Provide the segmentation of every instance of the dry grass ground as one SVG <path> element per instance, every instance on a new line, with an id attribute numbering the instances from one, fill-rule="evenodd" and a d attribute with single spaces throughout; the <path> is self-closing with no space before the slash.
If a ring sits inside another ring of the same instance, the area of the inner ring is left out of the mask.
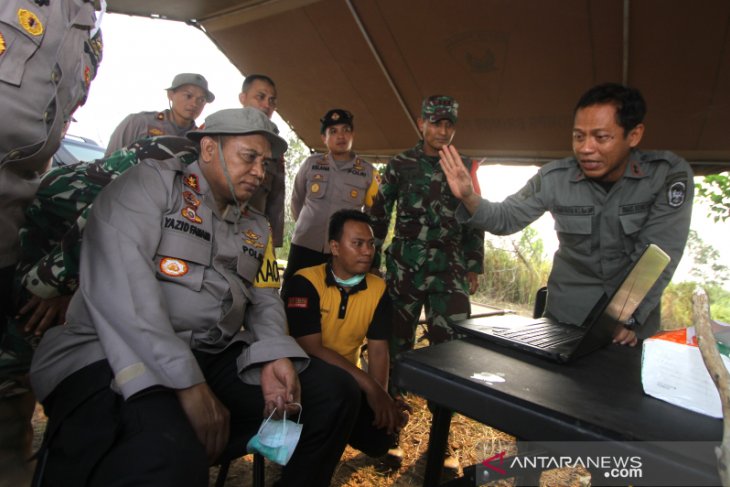
<path id="1" fill-rule="evenodd" d="M 379 459 L 372 459 L 349 447 L 345 451 L 333 477 L 332 487 L 395 487 L 418 486 L 423 484 L 431 420 L 431 414 L 424 399 L 407 393 L 406 399 L 413 409 L 409 422 L 401 433 L 401 445 L 404 451 L 404 459 L 400 466 L 392 466 Z M 515 438 L 456 413 L 452 419 L 449 441 L 450 450 L 456 455 L 461 465 L 458 471 L 444 471 L 442 482 L 462 475 L 464 467 L 476 464 L 496 453 L 506 450 L 514 454 Z M 540 486 L 581 486 L 590 485 L 590 478 L 588 473 L 579 469 L 563 469 L 543 473 L 540 482 Z M 237 459 L 232 463 L 224 487 L 250 487 L 252 483 L 252 455 Z M 39 446 L 46 420 L 41 407 L 37 406 L 34 416 L 35 437 L 34 450 Z M 266 465 L 266 486 L 271 485 L 278 476 L 280 467 L 267 460 Z M 214 485 L 219 469 L 213 466 L 210 470 L 210 486 Z M 505 486 L 513 483 L 503 481 L 493 485 Z M 528 310 L 521 310 L 517 312 L 528 314 Z"/>

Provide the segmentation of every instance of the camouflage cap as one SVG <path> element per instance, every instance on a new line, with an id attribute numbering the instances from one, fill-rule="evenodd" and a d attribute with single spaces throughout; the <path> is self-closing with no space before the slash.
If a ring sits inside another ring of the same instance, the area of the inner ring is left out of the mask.
<path id="1" fill-rule="evenodd" d="M 422 119 L 430 123 L 438 122 L 439 120 L 446 119 L 450 120 L 454 125 L 457 121 L 459 104 L 452 97 L 443 95 L 433 95 L 423 100 L 421 110 Z"/>
<path id="2" fill-rule="evenodd" d="M 205 77 L 196 73 L 180 73 L 175 76 L 170 87 L 165 90 L 174 90 L 186 84 L 197 86 L 205 91 L 206 101 L 209 103 L 214 101 L 215 97 L 213 93 L 208 90 L 208 83 Z"/>
<path id="3" fill-rule="evenodd" d="M 327 127 L 339 124 L 347 124 L 353 129 L 355 128 L 353 123 L 354 117 L 352 113 L 343 109 L 331 109 L 320 119 L 321 125 L 320 131 L 323 135 Z"/>
<path id="4" fill-rule="evenodd" d="M 203 128 L 186 133 L 187 138 L 197 142 L 207 135 L 240 135 L 261 134 L 270 142 L 273 158 L 279 158 L 287 151 L 287 142 L 276 133 L 276 125 L 261 111 L 252 107 L 246 108 L 237 108 L 220 110 L 206 117 Z"/>

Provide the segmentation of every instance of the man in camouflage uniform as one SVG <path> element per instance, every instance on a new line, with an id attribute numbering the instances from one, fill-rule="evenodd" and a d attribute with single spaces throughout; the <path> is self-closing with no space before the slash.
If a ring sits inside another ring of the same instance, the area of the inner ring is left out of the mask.
<path id="1" fill-rule="evenodd" d="M 393 241 L 386 251 L 387 282 L 394 305 L 394 337 L 391 345 L 392 355 L 413 348 L 415 341 L 415 332 L 422 308 L 425 304 L 427 319 L 427 337 L 431 344 L 446 341 L 453 335 L 449 323 L 467 318 L 470 312 L 469 294 L 477 290 L 477 274 L 483 272 L 484 249 L 483 232 L 469 228 L 456 221 L 455 213 L 460 201 L 453 196 L 438 162 L 438 151 L 453 140 L 459 105 L 452 97 L 435 95 L 425 99 L 422 104 L 422 115 L 418 120 L 418 127 L 424 138 L 415 147 L 393 158 L 383 171 L 380 188 L 370 212 L 374 222 L 373 226 L 378 252 L 374 268 L 379 268 L 380 252 L 388 230 L 393 206 L 397 202 L 396 220 Z M 465 158 L 463 162 L 473 176 L 475 184 L 477 164 Z"/>
<path id="2" fill-rule="evenodd" d="M 26 224 L 20 231 L 21 256 L 16 271 L 16 290 L 24 332 L 39 337 L 50 326 L 64 323 L 65 311 L 71 296 L 78 286 L 78 267 L 80 252 L 81 238 L 93 201 L 102 189 L 115 178 L 144 159 L 163 160 L 175 157 L 185 163 L 191 163 L 197 160 L 198 153 L 195 144 L 187 138 L 172 136 L 164 136 L 140 140 L 106 158 L 88 164 L 82 163 L 56 168 L 45 176 L 33 202 L 26 212 Z"/>

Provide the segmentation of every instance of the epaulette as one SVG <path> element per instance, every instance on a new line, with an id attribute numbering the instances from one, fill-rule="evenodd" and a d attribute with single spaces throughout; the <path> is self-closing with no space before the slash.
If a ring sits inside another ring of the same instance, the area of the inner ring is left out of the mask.
<path id="1" fill-rule="evenodd" d="M 543 176 L 551 172 L 559 170 L 568 170 L 577 166 L 577 163 L 574 157 L 567 157 L 562 159 L 552 161 L 547 164 L 541 167 L 539 171 Z"/>
<path id="2" fill-rule="evenodd" d="M 177 172 L 183 172 L 187 165 L 179 160 L 175 157 L 171 157 L 163 160 L 145 159 L 144 162 L 153 166 L 159 167 L 161 170 L 165 170 Z"/>
<path id="3" fill-rule="evenodd" d="M 670 151 L 662 150 L 664 151 L 639 151 L 639 160 L 643 163 L 666 162 L 673 167 L 683 163 L 688 164 L 685 159 Z"/>

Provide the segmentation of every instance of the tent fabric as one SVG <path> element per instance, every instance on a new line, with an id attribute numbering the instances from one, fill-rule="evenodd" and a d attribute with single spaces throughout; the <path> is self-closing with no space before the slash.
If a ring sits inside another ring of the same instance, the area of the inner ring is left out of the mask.
<path id="1" fill-rule="evenodd" d="M 155 2 L 136 0 L 108 0 L 108 11 L 181 20 L 201 27 L 242 73 L 266 73 L 276 81 L 281 102 L 280 113 L 309 147 L 322 150 L 318 118 L 331 108 L 345 108 L 355 115 L 358 152 L 380 160 L 414 145 L 418 135 L 415 122 L 424 96 L 447 93 L 459 100 L 460 108 L 455 145 L 466 154 L 490 161 L 520 164 L 540 163 L 569 154 L 574 103 L 587 88 L 605 81 L 623 82 L 641 89 L 649 106 L 642 149 L 671 149 L 691 161 L 699 174 L 730 169 L 730 2 L 726 0 L 465 0 L 450 2 L 429 0 L 182 0 Z"/>

